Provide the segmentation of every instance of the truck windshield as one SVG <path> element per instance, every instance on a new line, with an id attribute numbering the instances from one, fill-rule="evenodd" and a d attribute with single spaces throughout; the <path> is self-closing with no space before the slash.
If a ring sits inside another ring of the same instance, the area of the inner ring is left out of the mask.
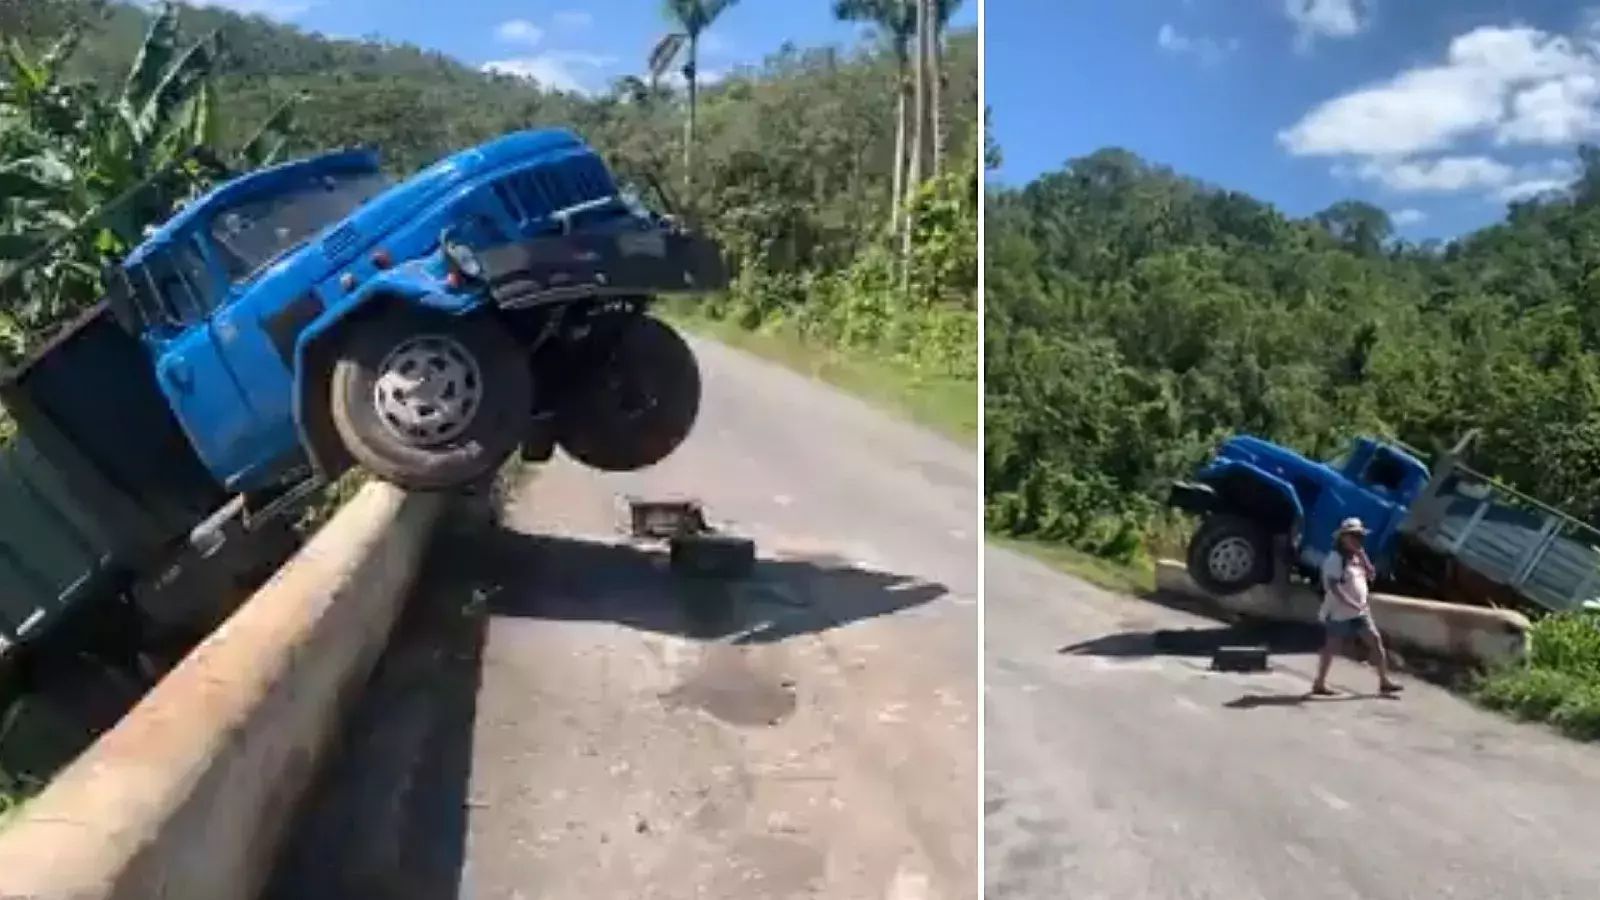
<path id="1" fill-rule="evenodd" d="M 230 280 L 235 283 L 247 280 L 264 268 L 318 234 L 325 227 L 347 216 L 367 201 L 390 186 L 393 180 L 383 173 L 342 173 L 315 177 L 300 185 L 278 192 L 271 196 L 241 203 L 219 212 L 212 221 L 211 232 Z"/>

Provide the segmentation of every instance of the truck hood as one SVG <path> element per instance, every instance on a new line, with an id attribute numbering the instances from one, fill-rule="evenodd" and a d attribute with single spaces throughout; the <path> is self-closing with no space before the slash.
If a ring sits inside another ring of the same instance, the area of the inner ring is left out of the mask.
<path id="1" fill-rule="evenodd" d="M 1288 463 L 1299 467 L 1316 464 L 1295 451 L 1250 435 L 1237 435 L 1229 438 L 1222 443 L 1217 453 L 1217 459 L 1250 463 L 1266 468 L 1270 468 Z"/>
<path id="2" fill-rule="evenodd" d="M 381 240 L 466 183 L 504 167 L 538 157 L 553 157 L 559 154 L 592 152 L 575 134 L 558 128 L 514 133 L 445 158 L 379 194 L 344 219 L 326 227 L 321 233 L 262 272 L 248 287 L 253 291 L 282 282 L 292 285 L 318 283 L 342 269 L 378 244 Z"/>

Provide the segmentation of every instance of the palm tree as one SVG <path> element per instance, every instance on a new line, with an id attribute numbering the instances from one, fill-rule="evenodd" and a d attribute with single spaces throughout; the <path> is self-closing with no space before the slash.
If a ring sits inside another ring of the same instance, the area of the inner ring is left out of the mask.
<path id="1" fill-rule="evenodd" d="M 928 169 L 926 162 L 931 154 L 933 175 L 940 170 L 944 154 L 945 122 L 942 113 L 942 30 L 962 0 L 933 0 L 931 20 L 934 24 L 932 54 L 925 57 L 918 27 L 919 8 L 925 0 L 835 0 L 833 11 L 838 20 L 870 24 L 886 43 L 896 63 L 895 122 L 895 144 L 891 177 L 890 232 L 898 235 L 906 201 L 912 188 L 907 179 L 908 137 L 913 128 L 913 117 L 931 120 L 932 140 L 918 151 L 919 174 Z M 913 77 L 912 40 L 917 40 L 918 58 L 929 60 L 922 67 L 920 76 Z M 920 81 L 924 89 L 923 100 L 916 102 L 916 85 Z"/>
<path id="2" fill-rule="evenodd" d="M 842 21 L 869 23 L 882 35 L 896 62 L 895 117 L 895 136 L 891 180 L 890 233 L 898 233 L 906 192 L 905 173 L 911 86 L 911 67 L 910 44 L 916 30 L 915 8 L 911 0 L 836 0 L 833 11 L 836 18 Z"/>
<path id="3" fill-rule="evenodd" d="M 650 55 L 650 73 L 653 79 L 659 78 L 683 49 L 687 52 L 682 71 L 687 85 L 687 115 L 685 123 L 683 156 L 686 195 L 692 195 L 694 176 L 694 150 L 698 95 L 698 54 L 700 37 L 736 0 L 665 0 L 665 12 L 678 28 L 660 39 Z"/>

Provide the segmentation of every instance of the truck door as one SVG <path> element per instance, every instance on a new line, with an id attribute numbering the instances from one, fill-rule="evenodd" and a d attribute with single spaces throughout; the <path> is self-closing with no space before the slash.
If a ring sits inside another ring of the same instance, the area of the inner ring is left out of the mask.
<path id="1" fill-rule="evenodd" d="M 216 479 L 231 490 L 240 490 L 240 483 L 294 447 L 290 383 L 291 377 L 280 365 L 275 372 L 249 372 L 253 377 L 279 380 L 279 384 L 243 384 L 228 357 L 247 332 L 230 321 L 217 301 L 223 294 L 198 243 L 191 238 L 155 253 L 132 275 L 135 289 L 148 295 L 142 306 L 157 306 L 170 321 L 154 336 L 157 380 L 196 451 Z M 281 400 L 275 404 L 259 401 L 274 388 Z"/>
<path id="2" fill-rule="evenodd" d="M 1322 485 L 1312 508 L 1307 511 L 1307 520 L 1302 538 L 1301 560 L 1308 565 L 1316 565 L 1331 548 L 1333 532 L 1346 517 L 1359 517 L 1369 529 L 1368 549 L 1375 562 L 1382 566 L 1384 558 L 1392 548 L 1392 529 L 1405 514 L 1405 484 L 1411 470 L 1387 448 L 1378 445 L 1365 452 L 1357 452 L 1351 458 L 1361 469 L 1352 472 L 1342 465 L 1335 468 L 1346 476 L 1330 480 Z"/>
<path id="3" fill-rule="evenodd" d="M 1379 445 L 1374 448 L 1346 500 L 1346 516 L 1359 516 L 1369 529 L 1368 551 L 1380 568 L 1393 550 L 1394 528 L 1404 517 L 1406 510 L 1405 486 L 1411 472 L 1411 468 L 1388 447 Z"/>

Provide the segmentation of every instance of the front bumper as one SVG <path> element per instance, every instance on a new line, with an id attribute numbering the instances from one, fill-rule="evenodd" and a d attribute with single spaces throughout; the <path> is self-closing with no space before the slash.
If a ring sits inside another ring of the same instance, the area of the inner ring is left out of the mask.
<path id="1" fill-rule="evenodd" d="M 711 292 L 726 288 L 730 279 L 719 246 L 711 239 L 669 223 L 653 227 L 571 233 L 530 239 L 486 249 L 478 254 L 486 283 L 496 304 L 506 310 L 592 298 Z"/>

